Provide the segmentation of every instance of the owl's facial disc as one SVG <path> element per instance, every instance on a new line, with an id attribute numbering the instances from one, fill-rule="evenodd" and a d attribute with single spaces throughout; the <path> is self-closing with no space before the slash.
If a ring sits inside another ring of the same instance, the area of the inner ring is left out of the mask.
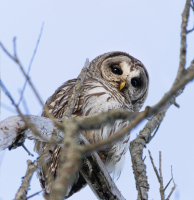
<path id="1" fill-rule="evenodd" d="M 141 63 L 134 63 L 134 61 L 128 57 L 121 55 L 123 56 L 119 56 L 111 57 L 107 59 L 102 63 L 101 68 L 102 77 L 115 87 L 118 88 L 128 101 L 135 101 L 142 97 L 147 90 L 148 88 L 148 78 L 143 65 L 141 67 Z"/>

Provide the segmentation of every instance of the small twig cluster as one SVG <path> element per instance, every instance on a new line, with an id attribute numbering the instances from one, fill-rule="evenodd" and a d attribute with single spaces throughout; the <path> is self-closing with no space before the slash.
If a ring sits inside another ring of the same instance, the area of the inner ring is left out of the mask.
<path id="1" fill-rule="evenodd" d="M 161 200 L 169 200 L 172 194 L 176 187 L 176 185 L 173 178 L 172 169 L 172 165 L 171 168 L 171 176 L 172 176 L 170 180 L 165 187 L 164 189 L 163 180 L 162 171 L 162 167 L 161 160 L 162 162 L 161 154 L 161 150 L 159 153 L 159 173 L 154 163 L 153 159 L 151 155 L 151 153 L 148 149 L 150 159 L 156 175 L 159 183 L 160 185 L 160 192 Z M 166 199 L 165 196 L 165 191 L 168 187 L 171 182 L 172 180 L 174 184 L 174 185 L 171 190 L 168 196 L 167 197 Z"/>

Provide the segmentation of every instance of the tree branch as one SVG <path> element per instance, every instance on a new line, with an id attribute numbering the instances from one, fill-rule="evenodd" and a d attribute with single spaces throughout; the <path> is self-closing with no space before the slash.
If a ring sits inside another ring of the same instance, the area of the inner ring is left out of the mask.
<path id="1" fill-rule="evenodd" d="M 37 41 L 36 46 L 35 48 L 31 59 L 30 62 L 28 69 L 27 76 L 29 76 L 30 71 L 32 64 L 33 61 L 36 54 L 36 52 L 38 48 L 38 47 L 41 37 L 43 31 L 44 23 L 43 21 L 41 28 L 39 36 Z M 17 105 L 19 106 L 19 105 L 22 100 L 24 93 L 27 83 L 27 78 L 24 84 L 23 89 L 21 91 L 21 95 Z"/>
<path id="2" fill-rule="evenodd" d="M 185 68 L 186 60 L 186 46 L 187 48 L 186 41 L 186 37 L 188 32 L 187 31 L 187 27 L 189 15 L 190 5 L 191 0 L 186 0 L 186 2 L 182 15 L 181 33 L 181 41 L 180 54 L 180 58 L 178 74 L 180 76 L 183 72 Z"/>
<path id="3" fill-rule="evenodd" d="M 82 175 L 94 193 L 98 199 L 111 200 L 109 199 L 119 200 L 123 200 L 125 199 L 120 192 L 113 181 L 108 172 L 102 161 L 96 152 L 93 152 L 91 156 L 87 157 L 83 157 L 82 167 L 81 167 L 80 171 Z M 82 140 L 79 142 L 83 145 L 88 145 L 89 143 L 86 138 L 82 135 L 80 135 L 80 139 Z"/>
<path id="4" fill-rule="evenodd" d="M 82 70 L 79 76 L 78 76 L 76 84 L 74 88 L 73 93 L 68 103 L 67 109 L 63 115 L 63 124 L 65 132 L 65 137 L 64 135 L 63 142 L 64 144 L 62 148 L 60 157 L 59 162 L 59 174 L 56 179 L 53 183 L 51 187 L 52 188 L 52 192 L 49 198 L 51 200 L 63 200 L 67 195 L 68 191 L 68 187 L 69 185 L 73 185 L 74 181 L 75 181 L 74 178 L 80 167 L 80 163 L 82 156 L 79 148 L 77 148 L 77 144 L 79 129 L 78 125 L 72 121 L 67 121 L 66 118 L 68 118 L 72 115 L 74 107 L 80 94 L 83 89 L 83 85 L 82 84 L 86 75 L 88 68 L 89 64 L 89 60 L 87 58 L 86 61 Z"/>
<path id="5" fill-rule="evenodd" d="M 159 153 L 159 174 L 157 168 L 155 167 L 153 159 L 149 150 L 148 149 L 150 159 L 156 175 L 158 179 L 158 181 L 160 185 L 160 192 L 161 200 L 169 200 L 169 199 L 176 187 L 176 186 L 175 182 L 174 185 L 172 189 L 171 190 L 171 191 L 166 199 L 165 198 L 165 191 L 166 189 L 169 185 L 171 181 L 172 179 L 174 183 L 174 181 L 172 171 L 172 165 L 171 168 L 171 175 L 172 177 L 164 189 L 163 182 L 162 170 L 161 163 L 161 150 Z"/>
<path id="6" fill-rule="evenodd" d="M 146 166 L 142 157 L 143 157 L 143 150 L 147 143 L 148 144 L 150 142 L 153 136 L 151 135 L 154 130 L 160 125 L 165 115 L 165 112 L 163 112 L 158 114 L 149 120 L 142 131 L 141 130 L 139 134 L 130 144 L 130 148 L 129 148 L 131 156 L 132 162 L 133 172 L 135 176 L 136 183 L 136 187 L 138 191 L 138 200 L 146 200 L 148 199 L 148 195 L 149 185 L 147 180 L 146 171 Z"/>
<path id="7" fill-rule="evenodd" d="M 51 154 L 48 150 L 47 153 L 44 153 L 37 159 L 38 160 L 32 163 L 29 159 L 27 162 L 28 166 L 26 174 L 24 178 L 23 179 L 22 184 L 17 193 L 16 192 L 15 200 L 25 200 L 26 198 L 27 191 L 29 190 L 30 183 L 33 173 L 39 169 L 41 168 L 39 167 L 41 167 L 43 163 L 45 163 L 49 162 L 51 157 Z"/>
<path id="8" fill-rule="evenodd" d="M 194 79 L 194 64 L 192 61 L 190 68 L 186 70 L 185 74 L 177 84 L 172 86 L 172 87 L 157 104 L 152 107 L 147 106 L 145 110 L 139 113 L 129 125 L 107 139 L 88 146 L 84 147 L 83 151 L 86 155 L 87 154 L 93 151 L 101 149 L 105 147 L 106 147 L 108 143 L 109 145 L 125 136 L 128 133 L 141 122 L 148 117 L 152 117 L 152 116 L 157 114 L 160 112 L 165 111 L 175 102 L 175 98 L 179 96 L 182 92 L 183 89 L 187 83 Z"/>
<path id="9" fill-rule="evenodd" d="M 186 55 L 186 35 L 191 31 L 187 31 L 187 26 L 189 15 L 190 4 L 191 0 L 187 0 L 185 6 L 182 16 L 181 37 L 180 61 L 177 76 L 169 92 L 167 92 L 164 96 L 156 105 L 152 107 L 153 115 L 163 110 L 164 112 L 160 114 L 160 113 L 156 115 L 148 122 L 144 128 L 140 133 L 135 140 L 130 143 L 130 150 L 133 166 L 134 173 L 136 182 L 136 187 L 138 191 L 138 200 L 142 199 L 148 200 L 148 195 L 149 185 L 147 181 L 146 171 L 146 167 L 142 158 L 143 153 L 143 149 L 146 145 L 145 144 L 150 142 L 150 140 L 154 137 L 155 133 L 151 138 L 151 134 L 158 125 L 158 128 L 161 123 L 165 113 L 169 107 L 173 104 L 178 107 L 179 107 L 175 100 L 177 96 L 178 96 L 183 92 L 184 86 L 183 82 L 187 80 L 193 80 L 190 79 L 194 72 L 194 59 L 191 63 L 190 67 L 185 71 Z M 165 189 L 163 189 L 163 184 L 161 168 L 161 158 L 160 161 L 160 177 L 154 165 L 153 160 L 150 155 L 150 158 L 159 182 L 161 183 L 160 191 L 161 195 L 161 199 L 164 199 L 164 193 Z M 174 186 L 172 192 L 173 192 L 176 186 Z M 156 120 L 159 116 L 160 120 Z M 148 128 L 150 125 L 152 128 Z M 141 136 L 143 132 L 143 137 Z M 166 187 L 168 187 L 168 183 L 167 185 Z M 161 119 L 160 117 L 161 114 Z"/>

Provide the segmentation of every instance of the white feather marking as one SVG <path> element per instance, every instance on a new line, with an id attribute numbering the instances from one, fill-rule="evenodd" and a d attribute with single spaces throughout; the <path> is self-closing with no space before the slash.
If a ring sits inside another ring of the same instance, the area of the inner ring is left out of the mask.
<path id="1" fill-rule="evenodd" d="M 70 87 L 68 86 L 63 87 L 65 88 L 61 88 L 64 90 L 68 89 Z"/>
<path id="2" fill-rule="evenodd" d="M 122 69 L 123 73 L 122 75 L 125 79 L 130 73 L 130 67 L 131 67 L 127 62 L 123 61 L 124 62 L 120 63 L 120 65 Z"/>
<path id="3" fill-rule="evenodd" d="M 59 94 L 64 94 L 65 91 L 60 91 L 62 92 L 56 93 Z"/>
<path id="4" fill-rule="evenodd" d="M 63 96 L 61 96 L 54 101 L 56 101 L 60 100 Z"/>
<path id="5" fill-rule="evenodd" d="M 131 73 L 130 71 L 130 76 L 131 78 L 136 77 L 140 77 L 140 70 L 138 69 L 134 69 Z"/>
<path id="6" fill-rule="evenodd" d="M 51 110 L 50 108 L 49 113 L 52 113 L 52 109 Z"/>
<path id="7" fill-rule="evenodd" d="M 50 104 L 50 105 L 54 107 L 56 103 L 55 101 Z"/>

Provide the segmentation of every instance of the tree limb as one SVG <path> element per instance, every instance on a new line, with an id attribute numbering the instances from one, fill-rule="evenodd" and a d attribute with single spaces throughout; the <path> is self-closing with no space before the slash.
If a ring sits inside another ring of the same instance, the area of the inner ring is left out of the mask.
<path id="1" fill-rule="evenodd" d="M 96 152 L 94 152 L 88 157 L 83 157 L 82 167 L 81 167 L 80 171 L 82 175 L 94 193 L 98 199 L 109 200 L 113 199 L 116 200 L 123 200 L 125 199 L 120 192 L 116 186 L 114 182 L 110 176 L 107 170 L 99 156 Z M 89 143 L 86 138 L 82 135 L 80 135 L 80 143 L 83 145 L 88 145 Z"/>
<path id="2" fill-rule="evenodd" d="M 138 200 L 148 200 L 148 195 L 149 185 L 147 181 L 146 171 L 146 167 L 142 158 L 143 153 L 143 149 L 146 145 L 145 144 L 150 142 L 151 138 L 151 134 L 156 127 L 161 123 L 165 113 L 169 107 L 173 104 L 178 107 L 179 107 L 175 100 L 177 96 L 178 96 L 183 92 L 184 86 L 183 82 L 187 80 L 192 80 L 190 78 L 194 72 L 194 59 L 191 63 L 190 67 L 185 71 L 186 55 L 186 36 L 189 32 L 187 30 L 187 25 L 189 16 L 190 4 L 191 0 L 187 0 L 185 6 L 184 10 L 182 14 L 181 37 L 180 60 L 178 72 L 175 80 L 170 90 L 164 96 L 156 105 L 152 107 L 153 114 L 156 114 L 153 118 L 149 120 L 149 121 L 144 128 L 140 133 L 135 140 L 130 143 L 130 150 L 133 166 L 134 173 L 136 182 L 136 187 L 138 191 Z M 161 164 L 160 165 L 160 177 L 154 165 L 153 160 L 150 155 L 150 158 L 159 182 L 160 182 L 160 187 L 161 199 L 164 199 L 164 193 L 165 189 L 163 189 L 163 184 L 161 168 Z M 171 192 L 173 192 L 176 186 L 174 186 Z M 157 113 L 161 111 L 165 111 L 162 113 L 157 114 Z M 151 125 L 151 129 L 146 127 L 150 127 Z M 141 136 L 143 132 L 143 137 Z M 159 162 L 161 163 L 161 158 Z M 166 187 L 168 187 L 168 183 L 167 185 Z"/>
<path id="3" fill-rule="evenodd" d="M 148 144 L 150 142 L 153 136 L 151 135 L 154 130 L 159 126 L 163 119 L 165 115 L 165 112 L 163 112 L 158 114 L 149 120 L 142 131 L 140 131 L 139 135 L 131 142 L 130 143 L 130 148 L 129 148 L 131 156 L 132 162 L 133 172 L 135 176 L 136 183 L 136 187 L 138 191 L 138 200 L 146 200 L 148 199 L 148 195 L 149 185 L 147 180 L 146 171 L 146 166 L 142 157 L 143 155 L 143 150 L 147 143 Z"/>
<path id="4" fill-rule="evenodd" d="M 80 94 L 83 89 L 83 85 L 82 84 L 86 75 L 89 65 L 89 61 L 87 58 L 86 61 L 82 70 L 79 76 L 78 76 L 76 84 L 74 88 L 73 93 L 68 103 L 67 110 L 64 112 L 63 117 L 63 124 L 65 132 L 65 137 L 64 135 L 63 142 L 64 144 L 62 148 L 60 157 L 59 162 L 59 174 L 56 179 L 53 183 L 51 187 L 52 191 L 49 198 L 51 200 L 63 200 L 67 194 L 69 185 L 73 185 L 74 181 L 75 181 L 74 178 L 80 167 L 80 163 L 82 156 L 79 148 L 77 148 L 77 144 L 79 129 L 78 125 L 72 121 L 67 121 L 66 118 L 68 118 L 72 115 L 75 105 Z"/>
<path id="5" fill-rule="evenodd" d="M 30 183 L 33 173 L 39 169 L 41 168 L 39 167 L 41 167 L 43 163 L 45 163 L 49 162 L 49 161 L 51 157 L 51 153 L 49 151 L 46 153 L 44 153 L 37 159 L 38 160 L 32 163 L 29 159 L 27 162 L 28 166 L 26 174 L 24 178 L 23 179 L 22 184 L 17 193 L 16 192 L 15 200 L 26 200 L 26 196 L 27 192 L 29 189 Z"/>

